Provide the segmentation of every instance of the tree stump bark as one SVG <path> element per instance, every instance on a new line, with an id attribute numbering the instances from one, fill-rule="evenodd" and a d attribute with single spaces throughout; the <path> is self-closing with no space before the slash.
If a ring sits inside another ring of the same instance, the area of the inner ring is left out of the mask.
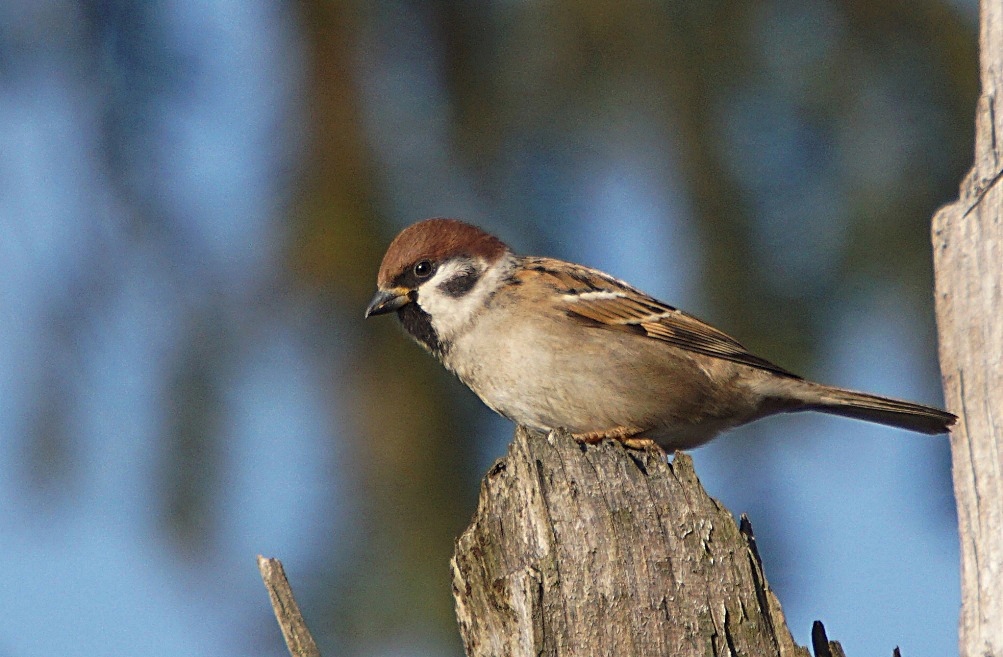
<path id="1" fill-rule="evenodd" d="M 483 481 L 478 509 L 471 525 L 458 540 L 452 564 L 454 597 L 462 637 L 468 657 L 595 655 L 635 657 L 753 655 L 760 657 L 809 657 L 808 650 L 794 644 L 778 601 L 766 582 L 749 523 L 743 518 L 741 530 L 728 511 L 705 493 L 695 474 L 690 457 L 680 452 L 670 464 L 662 453 L 634 451 L 610 441 L 584 447 L 558 431 L 545 437 L 519 429 L 506 457 L 494 464 Z M 829 642 L 819 624 L 815 654 L 843 654 L 838 644 Z"/>
<path id="2" fill-rule="evenodd" d="M 939 210 L 933 221 L 937 316 L 941 367 L 947 407 L 961 418 L 951 435 L 953 479 L 958 513 L 961 554 L 962 607 L 959 638 L 961 657 L 1003 656 L 1003 424 L 1003 220 L 1003 143 L 1003 109 L 995 97 L 1003 85 L 1003 0 L 982 0 L 980 7 L 980 48 L 982 91 L 976 111 L 975 165 L 961 186 L 959 200 Z"/>

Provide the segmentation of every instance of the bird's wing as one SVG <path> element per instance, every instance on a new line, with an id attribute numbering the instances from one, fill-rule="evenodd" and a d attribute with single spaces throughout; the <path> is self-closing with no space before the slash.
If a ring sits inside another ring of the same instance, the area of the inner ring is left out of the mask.
<path id="1" fill-rule="evenodd" d="M 572 317 L 607 329 L 628 331 L 670 344 L 703 355 L 728 360 L 794 378 L 800 377 L 764 359 L 754 355 L 728 335 L 691 315 L 659 301 L 624 282 L 593 269 L 561 262 L 562 267 L 546 267 L 552 283 L 561 293 L 563 308 Z"/>

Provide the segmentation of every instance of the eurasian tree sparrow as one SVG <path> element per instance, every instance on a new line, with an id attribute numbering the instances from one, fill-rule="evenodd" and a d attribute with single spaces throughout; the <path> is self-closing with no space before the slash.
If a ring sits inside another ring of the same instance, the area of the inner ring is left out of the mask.
<path id="1" fill-rule="evenodd" d="M 814 410 L 931 434 L 944 433 L 956 420 L 954 415 L 934 408 L 811 382 L 748 352 L 741 344 L 719 330 L 598 270 L 556 259 L 515 255 L 502 241 L 472 225 L 450 219 L 429 219 L 407 227 L 391 242 L 378 273 L 378 290 L 365 312 L 366 317 L 395 311 L 407 332 L 495 411 L 518 424 L 543 432 L 564 427 L 583 443 L 615 438 L 637 447 L 654 441 L 664 449 L 690 448 L 707 442 L 722 431 L 775 413 Z"/>

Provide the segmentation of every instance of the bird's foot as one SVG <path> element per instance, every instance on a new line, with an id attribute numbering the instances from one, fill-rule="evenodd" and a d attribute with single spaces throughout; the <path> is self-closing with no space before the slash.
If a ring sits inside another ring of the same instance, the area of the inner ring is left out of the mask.
<path id="1" fill-rule="evenodd" d="M 638 436 L 642 431 L 638 429 L 627 427 L 617 427 L 607 430 L 572 434 L 573 438 L 580 443 L 589 444 L 596 444 L 604 440 L 615 440 L 620 442 L 629 449 L 646 450 L 652 449 L 662 451 L 653 439 Z"/>
<path id="2" fill-rule="evenodd" d="M 648 450 L 664 453 L 664 451 L 652 438 L 626 438 L 621 440 L 625 446 L 630 449 L 643 450 L 647 451 Z"/>

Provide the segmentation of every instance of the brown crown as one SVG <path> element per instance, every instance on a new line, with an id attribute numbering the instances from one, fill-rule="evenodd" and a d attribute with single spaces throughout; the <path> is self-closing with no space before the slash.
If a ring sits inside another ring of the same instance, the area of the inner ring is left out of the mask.
<path id="1" fill-rule="evenodd" d="M 416 263 L 425 259 L 438 262 L 458 256 L 482 257 L 492 263 L 508 251 L 508 247 L 500 240 L 477 227 L 458 220 L 441 218 L 432 218 L 415 223 L 401 231 L 390 244 L 381 264 L 377 284 L 382 287 L 389 286 L 393 280 Z"/>

